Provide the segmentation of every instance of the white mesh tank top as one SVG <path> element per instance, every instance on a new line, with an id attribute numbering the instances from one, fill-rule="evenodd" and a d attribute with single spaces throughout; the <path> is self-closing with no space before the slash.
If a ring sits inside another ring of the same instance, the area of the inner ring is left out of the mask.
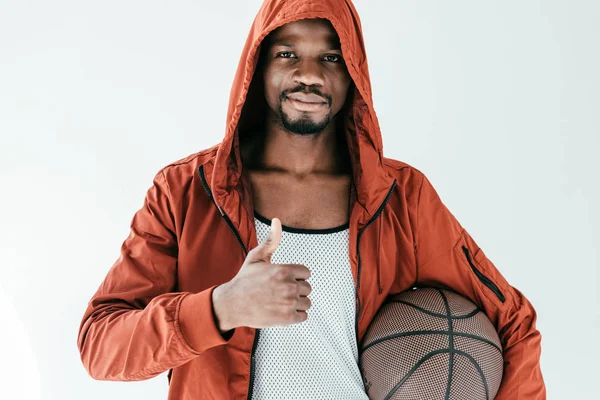
<path id="1" fill-rule="evenodd" d="M 307 266 L 312 273 L 308 281 L 313 289 L 309 295 L 311 302 L 306 322 L 261 329 L 255 353 L 256 360 L 252 396 L 252 400 L 368 400 L 358 366 L 358 353 L 355 335 L 355 293 L 348 252 L 349 240 L 348 224 L 329 229 L 301 229 L 284 226 L 280 245 L 272 256 L 271 263 L 299 263 Z M 255 224 L 259 244 L 265 240 L 270 230 L 271 221 L 255 212 Z"/>

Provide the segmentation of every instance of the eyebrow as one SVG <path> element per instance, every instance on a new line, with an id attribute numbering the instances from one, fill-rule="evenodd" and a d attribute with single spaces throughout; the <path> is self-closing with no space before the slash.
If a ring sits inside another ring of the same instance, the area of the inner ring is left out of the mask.
<path id="1" fill-rule="evenodd" d="M 295 44 L 294 44 L 290 42 L 285 42 L 285 41 L 281 39 L 277 39 L 273 41 L 272 41 L 271 45 L 275 46 L 276 45 L 288 47 L 295 47 Z"/>
<path id="2" fill-rule="evenodd" d="M 295 44 L 287 37 L 280 38 L 276 37 L 271 41 L 271 46 L 276 46 L 276 45 L 295 48 Z M 328 45 L 331 50 L 341 50 L 341 44 L 339 38 L 334 33 L 328 37 Z"/>

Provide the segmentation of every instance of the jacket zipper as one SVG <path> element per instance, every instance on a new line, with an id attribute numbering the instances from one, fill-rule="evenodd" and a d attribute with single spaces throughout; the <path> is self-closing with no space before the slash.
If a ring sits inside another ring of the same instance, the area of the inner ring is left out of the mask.
<path id="1" fill-rule="evenodd" d="M 471 268 L 480 281 L 486 286 L 497 296 L 499 300 L 503 303 L 505 302 L 505 298 L 498 287 L 488 278 L 484 275 L 477 269 L 472 261 L 469 251 L 467 247 L 463 245 L 462 248 L 463 251 Z"/>
<path id="2" fill-rule="evenodd" d="M 247 251 L 239 234 L 233 225 L 233 224 L 229 218 L 225 213 L 220 206 L 217 205 L 213 198 L 212 193 L 206 181 L 204 173 L 204 167 L 203 165 L 199 167 L 199 174 L 201 178 L 202 183 L 205 190 L 219 211 L 221 215 L 225 220 L 230 228 L 233 232 L 239 245 L 240 245 L 243 250 L 245 255 L 249 252 Z"/>
<path id="3" fill-rule="evenodd" d="M 395 179 L 384 201 L 380 206 L 376 212 L 363 228 L 358 234 L 357 241 L 358 272 L 357 277 L 357 284 L 355 290 L 356 313 L 355 322 L 355 333 L 357 344 L 359 346 L 358 339 L 358 323 L 360 315 L 361 310 L 361 306 L 359 297 L 359 293 L 361 270 L 360 242 L 361 235 L 369 225 L 374 222 L 377 218 L 382 212 L 391 197 L 391 195 L 396 185 L 397 181 Z"/>
<path id="4" fill-rule="evenodd" d="M 378 250 L 377 255 L 377 279 L 378 293 L 382 295 L 383 289 L 381 285 L 380 261 L 381 231 L 382 230 L 381 225 L 381 220 L 379 220 L 378 236 L 377 247 Z"/>
<path id="5" fill-rule="evenodd" d="M 248 252 L 242 241 L 238 231 L 235 228 L 233 224 L 221 207 L 217 205 L 213 198 L 212 193 L 207 183 L 204 173 L 204 167 L 203 165 L 199 167 L 199 174 L 204 188 L 208 195 L 211 199 L 219 211 L 222 217 L 223 217 L 234 234 L 236 239 L 243 251 L 246 257 Z M 256 327 L 255 337 L 251 353 L 251 361 L 250 378 L 248 394 L 248 400 L 250 400 L 252 393 L 254 377 L 255 361 L 255 351 L 256 347 L 259 337 L 260 333 L 260 329 Z"/>

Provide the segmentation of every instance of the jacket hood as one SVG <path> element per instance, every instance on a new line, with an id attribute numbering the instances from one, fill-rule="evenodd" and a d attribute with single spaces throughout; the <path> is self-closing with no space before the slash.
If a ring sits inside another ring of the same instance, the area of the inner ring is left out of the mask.
<path id="1" fill-rule="evenodd" d="M 231 89 L 226 124 L 226 134 L 218 149 L 211 181 L 213 198 L 218 206 L 224 206 L 242 178 L 242 163 L 239 146 L 239 134 L 243 135 L 246 130 L 239 127 L 252 126 L 257 112 L 253 112 L 253 108 L 262 101 L 255 101 L 255 97 L 264 97 L 263 87 L 256 84 L 254 77 L 260 54 L 261 43 L 270 32 L 285 24 L 302 19 L 321 18 L 329 20 L 340 39 L 342 53 L 352 82 L 348 92 L 348 105 L 343 124 L 353 172 L 354 189 L 356 193 L 356 201 L 362 206 L 369 216 L 374 214 L 384 199 L 394 180 L 383 167 L 382 139 L 379 124 L 373 105 L 370 79 L 360 19 L 351 0 L 265 0 L 256 15 L 245 43 Z M 238 188 L 244 204 L 248 204 L 248 192 Z"/>

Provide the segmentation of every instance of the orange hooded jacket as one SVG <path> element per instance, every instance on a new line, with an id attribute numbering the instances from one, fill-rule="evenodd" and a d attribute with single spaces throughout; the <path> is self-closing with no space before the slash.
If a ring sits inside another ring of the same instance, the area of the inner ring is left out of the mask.
<path id="1" fill-rule="evenodd" d="M 429 180 L 417 169 L 405 163 L 383 157 L 381 130 L 373 107 L 370 79 L 359 17 L 350 0 L 266 0 L 256 16 L 241 56 L 230 96 L 225 137 L 221 143 L 164 167 L 157 173 L 141 208 L 132 218 L 130 234 L 123 243 L 120 255 L 89 303 L 79 329 L 78 344 L 82 361 L 89 374 L 95 379 L 120 381 L 145 380 L 169 370 L 169 400 L 251 399 L 254 368 L 254 351 L 261 329 L 238 327 L 227 338 L 221 335 L 215 323 L 211 298 L 214 287 L 233 279 L 250 249 L 258 245 L 254 224 L 251 188 L 242 171 L 239 149 L 239 124 L 257 114 L 249 111 L 255 101 L 245 101 L 262 93 L 251 85 L 262 40 L 270 31 L 286 23 L 305 18 L 324 18 L 329 20 L 339 35 L 346 65 L 355 86 L 344 129 L 353 169 L 354 186 L 349 225 L 350 235 L 349 255 L 356 288 L 356 336 L 359 344 L 371 321 L 387 297 L 415 286 L 431 286 L 448 288 L 470 299 L 482 308 L 497 329 L 504 349 L 504 378 L 496 398 L 500 400 L 545 399 L 545 387 L 540 367 L 541 336 L 535 325 L 537 312 L 520 291 L 510 285 L 442 202 Z"/>

